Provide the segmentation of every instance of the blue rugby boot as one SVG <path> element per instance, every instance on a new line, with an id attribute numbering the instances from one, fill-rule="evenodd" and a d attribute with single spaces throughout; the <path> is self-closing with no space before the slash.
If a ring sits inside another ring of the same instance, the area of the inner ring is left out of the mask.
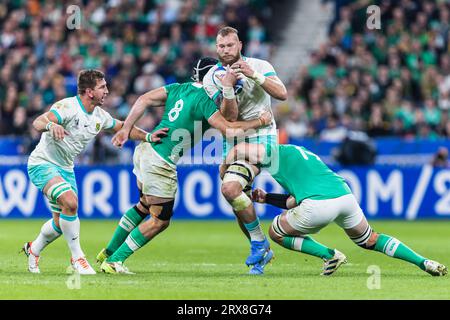
<path id="1" fill-rule="evenodd" d="M 251 252 L 249 256 L 247 257 L 246 262 L 247 266 L 254 265 L 258 262 L 262 260 L 270 249 L 270 244 L 266 237 L 263 241 L 251 241 Z"/>
<path id="2" fill-rule="evenodd" d="M 269 249 L 263 259 L 257 263 L 250 269 L 249 274 L 256 275 L 261 275 L 264 273 L 264 269 L 267 264 L 274 258 L 274 254 L 272 250 L 270 249 Z"/>

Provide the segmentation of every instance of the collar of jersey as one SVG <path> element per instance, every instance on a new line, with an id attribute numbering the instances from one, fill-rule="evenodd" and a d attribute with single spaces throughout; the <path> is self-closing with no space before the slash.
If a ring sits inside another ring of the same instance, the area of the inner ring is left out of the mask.
<path id="1" fill-rule="evenodd" d="M 93 113 L 91 112 L 87 112 L 79 96 L 77 95 L 76 97 L 78 102 L 80 106 L 84 113 L 85 111 L 85 113 L 90 115 Z"/>

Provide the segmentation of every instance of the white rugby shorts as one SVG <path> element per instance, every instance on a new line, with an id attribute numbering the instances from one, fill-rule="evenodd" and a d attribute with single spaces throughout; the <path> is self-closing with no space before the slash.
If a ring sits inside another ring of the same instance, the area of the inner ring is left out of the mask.
<path id="1" fill-rule="evenodd" d="M 150 143 L 142 142 L 136 148 L 133 157 L 133 161 L 134 165 L 133 172 L 136 176 L 138 181 L 142 183 L 142 191 L 144 195 L 149 195 L 166 198 L 174 198 L 177 191 L 177 175 L 176 166 L 167 162 L 153 149 Z"/>
<path id="2" fill-rule="evenodd" d="M 337 198 L 321 200 L 305 199 L 298 206 L 287 211 L 286 216 L 288 223 L 295 229 L 304 234 L 313 234 L 318 232 L 333 221 L 335 222 L 344 229 L 349 229 L 354 227 L 360 223 L 364 217 L 363 213 L 353 194 L 348 194 Z"/>

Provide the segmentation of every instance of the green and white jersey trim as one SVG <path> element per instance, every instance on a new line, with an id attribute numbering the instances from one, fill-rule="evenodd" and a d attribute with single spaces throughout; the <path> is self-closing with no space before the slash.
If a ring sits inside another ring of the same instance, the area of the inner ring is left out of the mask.
<path id="1" fill-rule="evenodd" d="M 107 111 L 97 106 L 91 113 L 88 113 L 82 103 L 81 99 L 77 96 L 58 101 L 51 107 L 50 111 L 55 115 L 58 120 L 58 124 L 64 127 L 65 130 L 69 132 L 62 141 L 57 141 L 51 137 L 50 132 L 44 132 L 39 143 L 30 155 L 28 165 L 36 165 L 50 163 L 57 165 L 64 169 L 69 170 L 73 169 L 75 156 L 78 156 L 102 129 L 110 129 L 114 127 L 116 122 Z"/>

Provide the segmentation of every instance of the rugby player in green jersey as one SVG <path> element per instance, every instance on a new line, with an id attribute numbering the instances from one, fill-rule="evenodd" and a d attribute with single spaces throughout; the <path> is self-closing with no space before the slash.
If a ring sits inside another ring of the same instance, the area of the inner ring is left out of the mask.
<path id="1" fill-rule="evenodd" d="M 272 115 L 268 112 L 261 113 L 259 118 L 246 121 L 229 122 L 222 115 L 216 106 L 213 100 L 209 98 L 203 88 L 202 83 L 203 78 L 209 69 L 217 63 L 216 59 L 204 58 L 199 60 L 194 70 L 194 82 L 180 84 L 176 83 L 147 92 L 137 99 L 125 121 L 123 127 L 112 139 L 114 145 L 120 147 L 127 141 L 130 130 L 148 107 L 158 107 L 165 106 L 164 114 L 160 123 L 154 130 L 168 129 L 168 136 L 163 138 L 157 143 L 150 141 L 142 143 L 136 147 L 133 158 L 135 175 L 136 175 L 141 196 L 139 203 L 122 217 L 108 246 L 97 255 L 97 261 L 101 263 L 101 271 L 108 273 L 131 273 L 123 264 L 128 257 L 168 227 L 172 216 L 175 197 L 177 189 L 177 178 L 176 165 L 183 153 L 195 145 L 197 136 L 193 133 L 200 129 L 204 132 L 211 126 L 219 130 L 222 134 L 227 136 L 245 134 L 245 130 L 254 129 L 269 125 L 272 121 Z M 235 80 L 236 75 L 230 69 L 225 76 L 224 80 Z M 147 214 L 151 214 L 151 218 L 142 223 Z"/>
<path id="2" fill-rule="evenodd" d="M 279 145 L 275 155 L 272 159 L 277 159 L 277 164 L 268 168 L 269 173 L 289 194 L 282 194 L 267 193 L 260 189 L 255 189 L 252 194 L 253 200 L 260 203 L 267 203 L 288 210 L 275 217 L 269 230 L 270 238 L 280 245 L 288 249 L 301 252 L 321 258 L 325 261 L 321 275 L 332 275 L 339 267 L 347 261 L 346 256 L 338 250 L 329 248 L 313 240 L 309 235 L 318 232 L 332 222 L 336 222 L 356 244 L 362 248 L 381 252 L 389 256 L 403 260 L 414 264 L 424 271 L 434 276 L 443 276 L 447 274 L 447 267 L 442 264 L 419 255 L 397 239 L 388 235 L 376 232 L 370 226 L 354 196 L 343 178 L 335 173 L 323 163 L 319 157 L 305 148 L 292 145 Z M 230 152 L 227 163 L 233 159 L 246 159 L 242 144 L 237 146 Z M 262 149 L 257 152 L 258 159 L 253 161 L 262 161 L 265 154 Z M 264 268 L 264 261 L 254 267 Z"/>

